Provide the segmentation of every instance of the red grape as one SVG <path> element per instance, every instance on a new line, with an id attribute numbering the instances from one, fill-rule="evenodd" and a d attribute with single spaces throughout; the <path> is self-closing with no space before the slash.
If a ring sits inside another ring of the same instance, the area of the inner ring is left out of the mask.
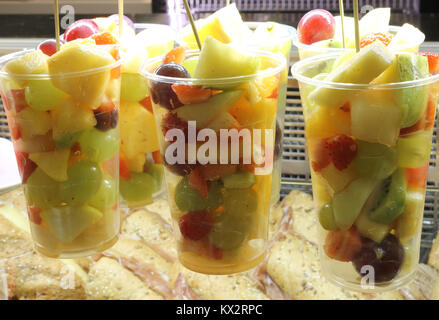
<path id="1" fill-rule="evenodd" d="M 51 56 L 57 52 L 56 44 L 56 40 L 54 39 L 49 39 L 42 42 L 38 45 L 37 49 L 41 50 L 42 52 L 48 56 Z"/>
<path id="2" fill-rule="evenodd" d="M 100 31 L 99 27 L 98 26 L 93 20 L 89 19 L 81 19 L 77 21 L 76 21 L 68 27 L 66 31 L 65 30 L 64 38 L 67 42 L 80 38 L 87 38 L 96 33 Z"/>
<path id="3" fill-rule="evenodd" d="M 335 34 L 335 19 L 331 13 L 325 10 L 321 9 L 316 9 L 310 11 L 303 16 L 298 25 L 298 38 L 301 43 L 306 44 L 311 44 L 316 42 L 333 38 Z"/>
<path id="4" fill-rule="evenodd" d="M 194 211 L 186 214 L 179 219 L 179 223 L 180 231 L 183 237 L 196 241 L 199 240 L 209 233 L 212 228 L 214 224 L 214 216 L 206 211 Z"/>

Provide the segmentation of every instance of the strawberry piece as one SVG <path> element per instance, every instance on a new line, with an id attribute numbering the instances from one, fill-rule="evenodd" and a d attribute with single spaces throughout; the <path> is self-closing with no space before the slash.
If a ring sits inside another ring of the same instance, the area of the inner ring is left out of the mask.
<path id="1" fill-rule="evenodd" d="M 358 151 L 357 145 L 354 140 L 350 137 L 344 134 L 340 134 L 331 138 L 328 140 L 331 157 L 333 163 L 336 168 L 341 171 L 347 168 L 352 161 L 355 157 Z"/>
<path id="2" fill-rule="evenodd" d="M 426 164 L 420 167 L 416 168 L 405 168 L 405 172 L 407 180 L 407 184 L 410 186 L 414 187 L 425 188 L 427 181 L 427 177 L 429 165 L 428 161 Z"/>
<path id="3" fill-rule="evenodd" d="M 186 214 L 179 218 L 179 225 L 180 231 L 183 237 L 192 240 L 199 240 L 208 234 L 212 228 L 214 224 L 214 219 L 213 215 L 206 211 L 194 211 Z"/>
<path id="4" fill-rule="evenodd" d="M 330 164 L 331 160 L 330 145 L 328 141 L 328 139 L 322 139 L 317 144 L 312 152 L 312 157 L 311 165 L 314 171 L 318 172 L 326 167 Z"/>
<path id="5" fill-rule="evenodd" d="M 10 111 L 12 107 L 16 113 L 18 113 L 27 107 L 28 105 L 25 98 L 25 93 L 24 89 L 10 89 L 6 94 L 6 99 L 7 103 L 5 103 L 5 108 Z"/>
<path id="6" fill-rule="evenodd" d="M 431 74 L 435 74 L 439 73 L 439 54 L 434 53 L 430 52 L 420 52 L 419 54 L 428 58 L 429 67 L 429 71 Z"/>
<path id="7" fill-rule="evenodd" d="M 190 173 L 188 178 L 189 184 L 200 196 L 202 198 L 207 199 L 208 195 L 209 187 L 207 182 L 204 177 L 203 177 L 199 168 L 200 167 L 197 167 Z"/>
<path id="8" fill-rule="evenodd" d="M 275 99 L 278 98 L 278 91 L 279 87 L 277 85 L 276 87 L 268 97 L 269 98 Z"/>
<path id="9" fill-rule="evenodd" d="M 104 100 L 100 106 L 93 112 L 97 113 L 96 112 L 100 113 L 101 112 L 106 113 L 110 113 L 114 110 L 115 106 L 113 102 L 112 101 L 108 99 L 104 99 Z"/>
<path id="10" fill-rule="evenodd" d="M 92 39 L 95 40 L 96 44 L 99 45 L 109 45 L 116 44 L 119 42 L 115 36 L 111 32 L 107 31 L 103 31 L 103 32 L 96 33 L 91 36 Z"/>
<path id="11" fill-rule="evenodd" d="M 355 256 L 361 249 L 362 245 L 360 236 L 354 227 L 353 227 L 348 230 L 334 230 L 329 232 L 326 238 L 324 246 L 324 250 L 327 256 L 332 259 L 339 261 L 347 262 L 352 260 Z"/>
<path id="12" fill-rule="evenodd" d="M 184 104 L 199 103 L 205 101 L 211 97 L 212 93 L 211 89 L 207 88 L 203 88 L 200 86 L 189 85 L 183 84 L 173 84 L 171 87 L 177 96 L 179 101 Z"/>
<path id="13" fill-rule="evenodd" d="M 11 117 L 8 117 L 9 126 L 11 134 L 12 139 L 15 141 L 21 138 L 21 133 L 20 128 L 16 122 L 15 118 L 13 116 L 9 116 Z"/>
<path id="14" fill-rule="evenodd" d="M 119 156 L 119 175 L 121 179 L 126 180 L 130 179 L 131 177 L 130 171 L 128 167 L 127 162 L 125 158 L 121 153 Z"/>
<path id="15" fill-rule="evenodd" d="M 345 112 L 349 113 L 351 109 L 351 105 L 349 101 L 345 103 L 340 109 Z"/>
<path id="16" fill-rule="evenodd" d="M 143 99 L 144 100 L 139 101 L 139 105 L 140 104 L 146 109 L 150 112 L 153 113 L 153 112 L 152 104 L 150 96 L 147 97 Z"/>
<path id="17" fill-rule="evenodd" d="M 430 99 L 427 106 L 425 120 L 425 129 L 428 129 L 434 127 L 435 120 L 436 114 L 436 105 L 435 100 L 437 99 Z"/>
<path id="18" fill-rule="evenodd" d="M 32 205 L 28 207 L 28 216 L 30 221 L 38 225 L 40 225 L 42 221 L 40 214 L 43 210 L 34 205 Z"/>
<path id="19" fill-rule="evenodd" d="M 385 46 L 388 46 L 391 41 L 393 37 L 394 36 L 390 33 L 372 33 L 367 35 L 361 40 L 360 47 L 362 48 L 378 40 L 382 42 Z"/>
<path id="20" fill-rule="evenodd" d="M 37 166 L 33 161 L 29 159 L 29 157 L 28 153 L 17 151 L 15 153 L 19 172 L 22 179 L 22 184 L 26 183 L 29 177 L 37 167 Z"/>
<path id="21" fill-rule="evenodd" d="M 181 64 L 183 61 L 185 57 L 185 49 L 182 47 L 178 47 L 174 49 L 173 49 L 166 54 L 163 60 L 163 64 L 174 62 L 178 64 Z"/>
<path id="22" fill-rule="evenodd" d="M 152 151 L 152 155 L 154 163 L 158 164 L 162 164 L 163 163 L 160 151 L 158 150 L 153 152 Z"/>

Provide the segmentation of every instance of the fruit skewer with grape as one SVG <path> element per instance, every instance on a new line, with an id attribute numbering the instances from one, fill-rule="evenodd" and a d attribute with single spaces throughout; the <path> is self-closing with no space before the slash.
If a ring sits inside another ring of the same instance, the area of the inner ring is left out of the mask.
<path id="1" fill-rule="evenodd" d="M 394 282 L 403 282 L 414 275 L 419 257 L 419 245 L 428 165 L 438 94 L 438 82 L 431 76 L 438 73 L 439 56 L 433 54 L 393 53 L 379 40 L 361 49 L 360 53 L 339 55 L 339 58 L 315 59 L 314 71 L 307 75 L 318 82 L 301 81 L 301 94 L 304 107 L 306 134 L 312 172 L 314 196 L 318 205 L 318 214 L 322 232 L 322 260 L 324 273 L 338 283 L 345 282 L 358 289 L 361 278 L 368 273 L 368 267 L 373 268 L 374 285 L 389 286 Z M 336 88 L 337 83 L 370 86 L 354 88 Z"/>
<path id="2" fill-rule="evenodd" d="M 44 48 L 16 53 L 2 58 L 0 77 L 0 91 L 3 99 L 27 202 L 32 234 L 38 250 L 44 254 L 54 257 L 78 256 L 103 250 L 115 242 L 119 227 L 118 190 L 117 186 L 118 172 L 117 164 L 119 139 L 118 120 L 120 77 L 120 63 L 111 48 L 105 50 L 88 41 L 76 40 L 63 45 L 59 51 L 46 54 Z"/>
<path id="3" fill-rule="evenodd" d="M 119 32 L 119 15 L 115 14 L 108 17 L 100 17 L 92 19 L 81 19 L 72 24 L 66 31 L 62 37 L 63 41 L 68 43 L 77 39 L 88 39 L 93 41 L 97 44 L 105 46 L 120 45 L 120 55 L 124 57 L 121 69 L 120 116 L 120 153 L 119 157 L 120 175 L 120 193 L 123 200 L 122 204 L 131 208 L 141 206 L 153 201 L 153 196 L 161 194 L 164 189 L 163 176 L 163 168 L 160 155 L 155 123 L 146 80 L 140 74 L 140 65 L 146 59 L 166 53 L 174 47 L 174 33 L 170 27 L 163 25 L 141 25 L 136 27 L 128 17 L 124 16 L 124 22 L 123 33 L 121 38 Z M 48 51 L 55 50 L 55 40 L 44 42 L 41 46 L 46 46 Z"/>
<path id="4" fill-rule="evenodd" d="M 220 130 L 236 130 L 271 129 L 274 134 L 277 99 L 271 93 L 277 89 L 283 61 L 267 55 L 265 65 L 260 61 L 264 56 L 244 54 L 212 38 L 206 37 L 200 55 L 190 51 L 177 56 L 176 49 L 167 54 L 163 61 L 155 60 L 146 66 L 154 113 L 161 132 L 159 139 L 165 168 L 165 174 L 174 227 L 178 239 L 179 259 L 189 269 L 203 273 L 226 274 L 247 270 L 261 261 L 265 255 L 271 180 L 271 171 L 263 174 L 255 174 L 255 162 L 244 163 L 241 151 L 238 163 L 228 162 L 223 164 L 219 162 L 221 152 L 218 148 L 216 163 L 200 163 L 199 158 L 191 165 L 188 152 L 184 163 L 173 163 L 166 155 L 166 151 L 177 141 L 169 135 L 172 129 L 179 129 L 183 136 L 183 150 L 189 149 L 188 122 L 195 121 L 197 132 L 208 127 L 214 134 L 218 143 Z M 240 150 L 243 146 L 240 141 L 227 140 L 227 148 Z M 266 141 L 262 139 L 260 143 L 252 147 L 262 151 Z M 195 153 L 199 154 L 203 144 L 197 144 Z M 270 61 L 274 61 L 271 68 L 267 68 Z M 268 72 L 260 75 L 261 69 Z"/>

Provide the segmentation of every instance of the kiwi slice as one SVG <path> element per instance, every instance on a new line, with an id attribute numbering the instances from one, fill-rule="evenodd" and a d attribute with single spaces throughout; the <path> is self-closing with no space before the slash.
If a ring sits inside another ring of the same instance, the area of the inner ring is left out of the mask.
<path id="1" fill-rule="evenodd" d="M 381 223 L 388 224 L 395 220 L 399 215 L 403 213 L 406 196 L 406 188 L 407 190 L 405 175 L 403 169 L 398 168 L 391 176 L 378 185 L 379 191 L 377 194 L 377 200 L 375 208 L 370 212 L 369 216 L 373 221 Z"/>

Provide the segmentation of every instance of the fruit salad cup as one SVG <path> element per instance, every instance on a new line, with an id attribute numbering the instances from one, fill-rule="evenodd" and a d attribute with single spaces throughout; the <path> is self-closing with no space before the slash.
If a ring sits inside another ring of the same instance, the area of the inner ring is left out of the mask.
<path id="1" fill-rule="evenodd" d="M 320 9 L 315 9 L 305 14 L 298 24 L 297 31 L 297 37 L 295 37 L 293 43 L 298 49 L 300 59 L 322 54 L 339 53 L 343 51 L 348 51 L 355 52 L 355 37 L 354 18 L 345 16 L 344 21 L 346 49 L 343 48 L 343 39 L 340 16 L 334 17 L 328 11 Z M 359 23 L 361 46 L 365 46 L 378 39 L 390 47 L 393 51 L 418 52 L 420 45 L 425 41 L 425 35 L 415 27 L 407 23 L 401 26 L 393 26 L 389 25 L 391 10 L 390 8 L 377 8 L 364 15 Z"/>
<path id="2" fill-rule="evenodd" d="M 349 60 L 340 63 L 339 54 L 325 55 L 306 59 L 294 65 L 292 71 L 299 83 L 304 111 L 307 143 L 312 175 L 313 194 L 320 224 L 320 249 L 323 274 L 331 281 L 350 289 L 365 291 L 382 291 L 400 287 L 414 277 L 419 258 L 425 191 L 438 93 L 439 75 L 432 76 L 436 71 L 437 58 L 432 55 L 423 56 L 410 53 L 393 54 L 383 45 L 377 42 L 363 49 Z"/>
<path id="3" fill-rule="evenodd" d="M 137 35 L 129 41 L 122 41 L 125 48 L 123 53 L 124 61 L 122 65 L 121 84 L 120 111 L 121 147 L 120 158 L 120 192 L 123 199 L 123 204 L 131 208 L 142 206 L 151 202 L 164 191 L 163 174 L 163 167 L 160 153 L 154 116 L 152 110 L 152 106 L 146 79 L 140 73 L 141 62 L 148 58 L 152 58 L 170 51 L 174 46 L 175 33 L 170 26 L 154 24 L 135 24 Z"/>
<path id="4" fill-rule="evenodd" d="M 36 249 L 49 257 L 71 258 L 94 254 L 108 248 L 116 242 L 120 224 L 118 201 L 118 165 L 119 131 L 118 123 L 120 80 L 120 61 L 114 58 L 116 47 L 101 48 L 82 39 L 63 45 L 60 51 L 49 56 L 38 49 L 19 52 L 0 58 L 0 91 L 5 108 L 27 202 L 29 221 Z"/>
<path id="5" fill-rule="evenodd" d="M 277 98 L 271 94 L 278 88 L 281 74 L 285 67 L 285 60 L 283 56 L 263 51 L 241 52 L 208 36 L 204 42 L 202 51 L 188 51 L 178 61 L 162 64 L 163 58 L 150 60 L 144 64 L 144 75 L 148 78 L 154 112 L 159 132 L 160 149 L 165 166 L 165 177 L 175 232 L 178 243 L 179 259 L 182 264 L 193 271 L 210 274 L 227 274 L 239 272 L 252 268 L 263 260 L 266 254 L 268 218 L 270 202 L 271 176 L 273 161 Z M 256 138 L 261 132 L 261 139 Z"/>

